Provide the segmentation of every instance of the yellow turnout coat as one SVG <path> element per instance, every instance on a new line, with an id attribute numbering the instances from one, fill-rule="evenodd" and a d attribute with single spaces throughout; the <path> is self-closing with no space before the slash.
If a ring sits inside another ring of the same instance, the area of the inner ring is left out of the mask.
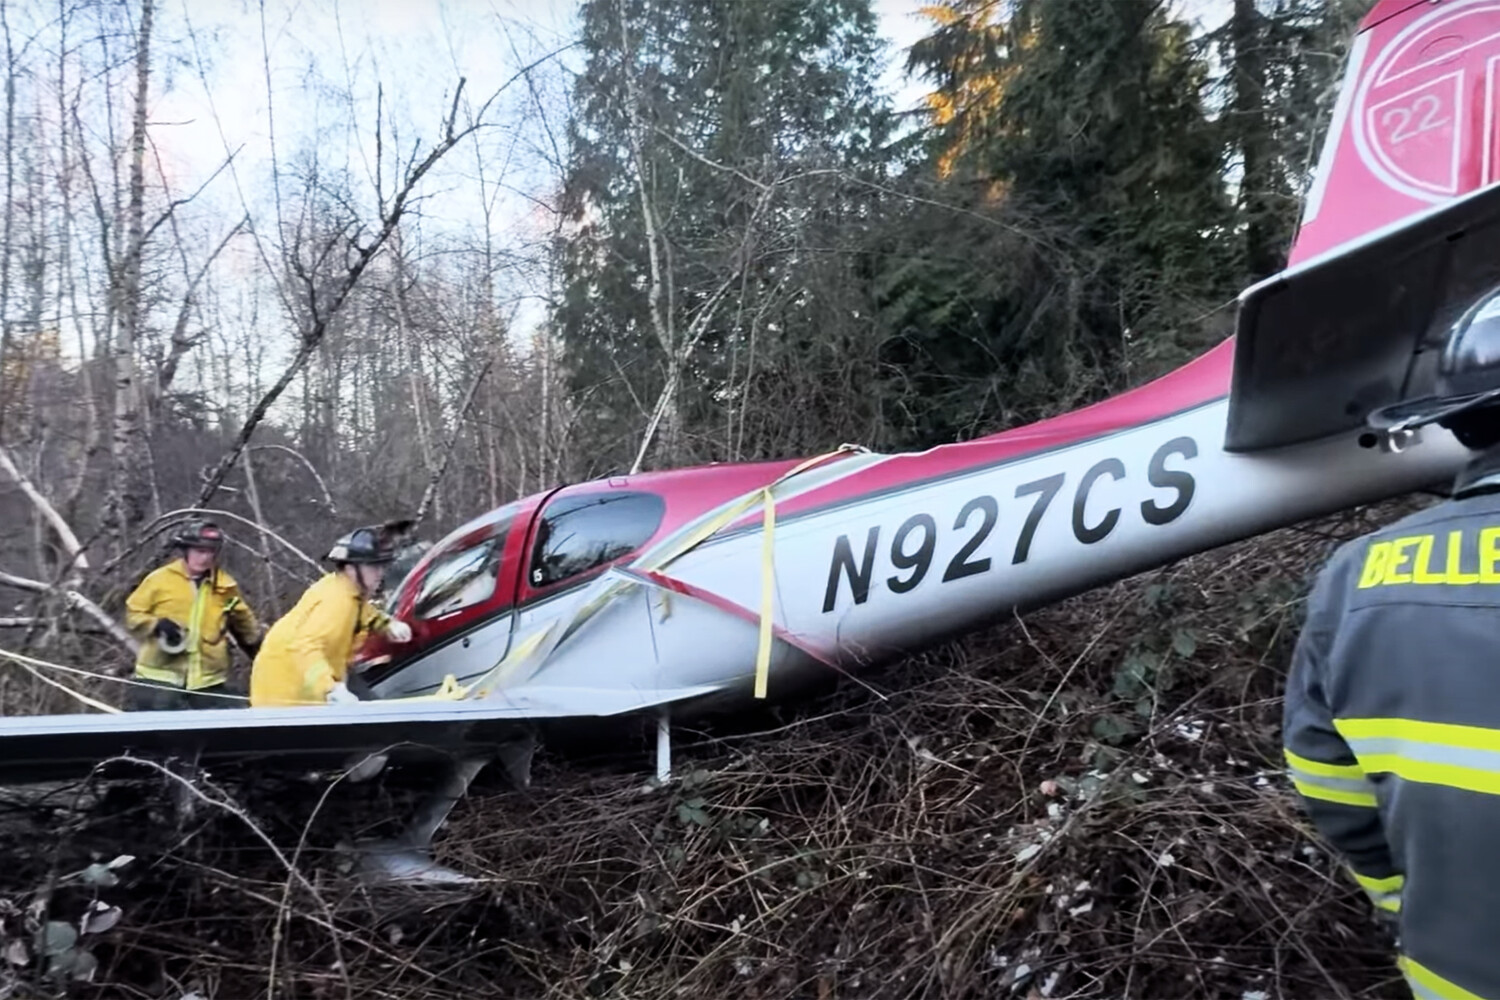
<path id="1" fill-rule="evenodd" d="M 190 578 L 184 560 L 178 559 L 149 573 L 126 600 L 126 627 L 141 644 L 134 675 L 194 691 L 226 682 L 230 660 L 227 636 L 231 631 L 242 646 L 253 646 L 261 628 L 251 608 L 245 602 L 234 579 L 222 569 L 213 569 L 200 585 Z M 162 617 L 176 622 L 186 635 L 185 651 L 174 655 L 162 652 L 152 630 Z"/>
<path id="2" fill-rule="evenodd" d="M 329 573 L 306 590 L 293 609 L 271 626 L 252 668 L 249 701 L 252 707 L 323 704 L 335 684 L 344 680 L 348 664 L 367 634 L 384 628 L 389 618 L 362 597 L 356 585 L 341 573 Z"/>

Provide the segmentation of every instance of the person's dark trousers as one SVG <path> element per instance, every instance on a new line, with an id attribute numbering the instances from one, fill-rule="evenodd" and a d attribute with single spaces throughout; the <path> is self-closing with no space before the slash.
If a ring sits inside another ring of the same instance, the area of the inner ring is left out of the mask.
<path id="1" fill-rule="evenodd" d="M 167 684 L 135 677 L 127 692 L 126 707 L 128 711 L 157 711 L 228 708 L 242 707 L 245 703 L 237 699 L 217 696 L 230 693 L 222 683 L 194 691 L 189 691 Z"/>

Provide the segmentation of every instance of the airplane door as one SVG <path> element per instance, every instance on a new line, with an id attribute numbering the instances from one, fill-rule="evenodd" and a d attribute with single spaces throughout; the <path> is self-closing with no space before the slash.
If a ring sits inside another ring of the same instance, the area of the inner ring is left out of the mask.
<path id="1" fill-rule="evenodd" d="M 460 683 L 470 683 L 501 661 L 510 649 L 516 618 L 516 583 L 523 565 L 527 530 L 535 507 L 517 508 L 483 527 L 440 544 L 404 584 L 395 602 L 396 615 L 412 626 L 413 639 L 406 651 L 382 642 L 380 650 L 392 657 L 383 665 L 371 659 L 361 671 L 371 694 L 379 699 L 433 693 L 450 674 Z"/>

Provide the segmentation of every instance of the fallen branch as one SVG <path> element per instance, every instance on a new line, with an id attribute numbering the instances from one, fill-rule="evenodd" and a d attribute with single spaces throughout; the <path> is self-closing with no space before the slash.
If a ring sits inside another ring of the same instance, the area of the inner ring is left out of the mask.
<path id="1" fill-rule="evenodd" d="M 0 466 L 15 482 L 57 534 L 74 567 L 79 571 L 88 570 L 88 563 L 75 533 L 52 505 L 20 470 L 4 449 L 0 447 Z"/>
<path id="2" fill-rule="evenodd" d="M 0 571 L 0 583 L 37 593 L 53 594 L 61 597 L 69 608 L 82 611 L 97 622 L 114 638 L 134 655 L 138 652 L 138 644 L 121 625 L 98 605 L 76 590 L 52 586 L 46 583 Z"/>
<path id="3" fill-rule="evenodd" d="M 280 544 L 320 574 L 324 571 L 322 565 L 276 532 L 240 515 L 220 509 L 190 506 L 165 513 L 141 529 L 141 540 L 104 568 L 106 574 L 131 554 L 137 551 L 170 526 L 174 520 L 187 516 L 207 516 L 232 520 L 263 533 Z"/>
<path id="4" fill-rule="evenodd" d="M 262 451 L 274 451 L 283 452 L 290 455 L 299 461 L 308 471 L 317 483 L 323 494 L 324 502 L 330 514 L 338 517 L 338 510 L 326 482 L 309 459 L 291 447 L 278 444 L 263 444 L 248 448 L 249 452 Z"/>

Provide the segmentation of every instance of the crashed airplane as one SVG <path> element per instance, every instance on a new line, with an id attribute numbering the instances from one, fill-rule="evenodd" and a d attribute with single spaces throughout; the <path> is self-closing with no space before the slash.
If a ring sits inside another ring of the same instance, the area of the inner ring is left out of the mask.
<path id="1" fill-rule="evenodd" d="M 668 769 L 671 725 L 766 698 L 791 698 L 811 680 L 850 673 L 1020 612 L 1262 531 L 1420 489 L 1445 488 L 1469 453 L 1442 428 L 1370 430 L 1369 411 L 1428 391 L 1445 331 L 1500 300 L 1500 106 L 1493 68 L 1500 56 L 1500 0 L 1380 0 L 1359 28 L 1288 269 L 1241 294 L 1235 335 L 1185 367 L 1141 388 L 1051 420 L 917 453 L 877 454 L 850 445 L 820 456 L 653 472 L 575 484 L 515 501 L 456 528 L 429 550 L 393 591 L 390 609 L 413 627 L 413 641 L 398 647 L 373 638 L 361 652 L 352 683 L 366 700 L 343 706 L 0 719 L 0 780 L 13 782 L 86 774 L 102 759 L 123 754 L 219 761 L 256 757 L 275 767 L 335 766 L 362 755 L 436 755 L 451 762 L 450 776 L 398 847 L 420 851 L 478 769 L 497 757 L 524 781 L 537 727 L 635 715 L 657 720 L 659 771 Z"/>

